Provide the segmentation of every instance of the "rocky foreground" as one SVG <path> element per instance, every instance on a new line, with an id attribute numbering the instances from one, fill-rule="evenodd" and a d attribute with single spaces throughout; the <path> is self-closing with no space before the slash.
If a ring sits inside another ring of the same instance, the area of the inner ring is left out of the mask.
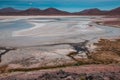
<path id="1" fill-rule="evenodd" d="M 94 43 L 94 45 L 98 46 L 95 52 L 91 53 L 90 58 L 91 59 L 79 59 L 74 57 L 77 62 L 74 64 L 70 66 L 59 67 L 51 68 L 48 67 L 43 69 L 39 68 L 39 70 L 30 68 L 30 69 L 23 68 L 23 69 L 21 68 L 9 70 L 9 68 L 1 68 L 1 72 L 2 70 L 6 70 L 2 72 L 4 73 L 2 74 L 0 74 L 0 80 L 120 80 L 120 39 L 110 40 L 104 39 L 100 39 L 98 43 Z M 21 71 L 23 72 L 20 72 Z M 26 72 L 27 71 L 29 72 Z"/>
<path id="2" fill-rule="evenodd" d="M 36 80 L 120 80 L 120 72 L 114 72 L 102 73 L 98 73 L 86 74 L 82 73 L 84 74 L 80 74 L 72 73 L 61 71 L 57 72 L 48 74 L 49 73 L 47 73 L 43 75 L 38 77 Z M 34 78 L 33 80 L 35 80 Z"/>
<path id="3" fill-rule="evenodd" d="M 92 73 L 88 74 L 84 73 L 80 74 L 67 72 L 61 70 L 57 72 L 47 73 L 44 74 L 35 78 L 29 79 L 30 78 L 22 79 L 14 77 L 3 78 L 1 79 L 0 80 L 120 80 L 120 71 L 118 72 L 106 72 L 102 73 L 104 72 L 98 73 Z"/>
<path id="4" fill-rule="evenodd" d="M 1 74 L 0 80 L 120 80 L 120 66 L 118 65 L 85 65 L 83 66 L 75 66 L 60 68 L 55 69 L 41 70 L 37 71 L 25 72 L 19 72 L 11 73 L 8 75 L 7 73 L 2 76 Z"/>

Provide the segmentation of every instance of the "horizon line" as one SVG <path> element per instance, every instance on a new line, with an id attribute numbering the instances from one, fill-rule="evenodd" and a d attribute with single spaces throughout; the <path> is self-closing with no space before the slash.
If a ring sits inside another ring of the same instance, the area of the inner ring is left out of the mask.
<path id="1" fill-rule="evenodd" d="M 12 7 L 2 7 L 4 8 L 0 8 L 1 9 L 7 8 L 11 8 L 19 10 L 26 10 L 32 8 L 43 10 L 47 9 L 52 8 L 59 10 L 66 11 L 67 12 L 71 12 L 71 11 L 70 11 L 66 10 L 53 7 L 50 7 L 42 9 L 38 7 L 30 7 L 23 9 Z M 115 9 L 120 7 L 120 6 L 117 7 L 109 9 L 101 9 L 96 7 L 92 8 L 88 8 L 80 10 L 79 11 L 87 10 L 92 9 L 98 9 L 103 11 L 107 11 Z M 76 11 L 72 11 L 73 12 L 77 12 Z"/>

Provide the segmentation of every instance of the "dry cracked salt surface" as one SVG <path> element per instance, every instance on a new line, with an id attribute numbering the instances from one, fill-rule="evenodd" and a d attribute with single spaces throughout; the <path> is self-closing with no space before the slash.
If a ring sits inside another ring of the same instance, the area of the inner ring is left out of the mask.
<path id="1" fill-rule="evenodd" d="M 0 64 L 3 65 L 8 64 L 10 68 L 14 68 L 27 67 L 34 67 L 50 65 L 57 65 L 65 63 L 72 61 L 68 56 L 65 56 L 70 52 L 75 50 L 71 49 L 60 49 L 60 50 L 58 49 L 50 51 L 43 51 L 39 50 L 42 48 L 37 47 L 39 48 L 34 47 L 36 48 L 31 48 L 23 49 L 25 48 L 21 49 L 18 49 L 14 51 L 11 51 L 6 54 L 3 56 L 2 57 L 2 62 Z M 48 46 L 47 49 L 49 48 Z M 20 66 L 17 66 L 18 65 Z"/>

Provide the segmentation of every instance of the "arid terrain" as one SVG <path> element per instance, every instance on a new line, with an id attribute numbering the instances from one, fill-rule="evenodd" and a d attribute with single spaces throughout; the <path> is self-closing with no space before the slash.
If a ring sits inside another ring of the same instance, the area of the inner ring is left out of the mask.
<path id="1" fill-rule="evenodd" d="M 120 27 L 120 16 L 107 16 L 102 19 L 97 21 L 95 21 L 95 22 L 100 25 L 104 25 L 114 27 Z"/>
<path id="2" fill-rule="evenodd" d="M 119 80 L 120 78 L 120 65 L 119 67 L 120 61 L 120 39 L 113 40 L 102 39 L 97 43 L 93 44 L 99 46 L 97 47 L 95 52 L 91 53 L 91 58 L 89 59 L 82 59 L 75 58 L 77 62 L 78 63 L 73 63 L 71 66 L 69 65 L 64 66 L 66 65 L 59 67 L 61 66 L 55 67 L 50 69 L 50 67 L 46 67 L 46 69 L 39 68 L 38 70 L 34 68 L 35 69 L 27 69 L 27 73 L 26 71 L 25 73 L 26 69 L 16 69 L 10 70 L 6 67 L 1 68 L 1 71 L 4 68 L 4 70 L 7 70 L 7 73 L 5 73 L 1 75 L 1 76 L 0 80 L 11 80 L 15 79 L 22 80 L 89 80 L 87 79 L 94 80 Z M 11 72 L 12 70 L 12 73 L 8 73 L 9 72 Z M 18 72 L 18 71 L 22 71 L 22 72 Z"/>
<path id="3" fill-rule="evenodd" d="M 15 17 L 11 16 L 7 17 L 2 15 L 1 20 L 1 25 L 12 25 L 10 26 L 17 25 L 14 23 L 23 23 L 25 24 L 21 26 L 31 25 L 35 27 L 19 29 L 10 28 L 11 32 L 7 32 L 3 27 L 4 32 L 0 32 L 1 35 L 0 40 L 0 50 L 1 54 L 0 59 L 1 59 L 0 68 L 0 80 L 120 80 L 120 41 L 119 18 L 108 17 L 104 16 L 82 17 L 83 18 L 76 16 L 73 17 L 69 16 L 65 17 L 65 16 L 60 17 L 54 16 L 55 17 L 51 16 L 49 18 L 45 17 L 32 16 L 26 17 L 17 16 Z"/>

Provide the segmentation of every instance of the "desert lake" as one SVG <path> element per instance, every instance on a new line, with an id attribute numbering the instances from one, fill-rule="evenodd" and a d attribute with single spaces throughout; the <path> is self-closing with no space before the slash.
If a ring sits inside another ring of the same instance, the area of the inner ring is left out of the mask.
<path id="1" fill-rule="evenodd" d="M 76 67 L 72 67 L 77 64 L 82 65 L 82 63 L 78 63 L 81 61 L 84 62 L 84 60 L 89 60 L 85 63 L 89 64 L 90 61 L 91 63 L 91 59 L 88 59 L 88 53 L 89 51 L 91 55 L 92 53 L 98 51 L 96 50 L 98 46 L 94 45 L 94 43 L 101 42 L 103 42 L 103 46 L 107 44 L 109 46 L 114 45 L 116 45 L 112 47 L 119 47 L 119 43 L 115 42 L 115 37 L 116 39 L 120 37 L 120 28 L 110 26 L 100 25 L 94 22 L 98 20 L 101 20 L 101 22 L 104 18 L 100 16 L 1 16 L 0 19 L 0 40 L 1 54 L 2 54 L 0 58 L 1 60 L 0 66 L 3 67 L 4 71 L 8 70 L 9 71 L 13 70 L 13 71 L 17 70 L 15 71 L 36 70 L 40 70 L 40 72 L 43 72 L 42 69 L 50 69 L 51 71 L 51 65 L 54 69 L 54 67 L 65 66 L 72 69 L 68 71 L 77 70 L 75 71 L 83 70 L 77 66 Z M 114 57 L 113 53 L 111 53 L 113 57 L 109 60 L 114 59 L 111 61 L 115 62 L 113 61 L 119 60 L 118 55 Z M 89 66 L 92 66 L 93 70 L 89 67 L 87 69 L 94 71 L 95 69 L 98 70 L 95 64 L 95 68 L 91 65 Z M 99 67 L 103 69 L 106 71 L 113 71 L 107 67 L 105 68 L 109 70 L 105 70 L 102 65 L 102 67 Z M 104 55 L 98 55 L 98 57 L 103 59 Z M 114 70 L 113 66 L 112 68 L 115 72 L 115 69 L 118 71 L 119 67 L 118 68 L 114 66 L 115 68 Z M 76 54 L 71 57 L 70 54 L 72 53 Z M 29 75 L 29 73 L 34 74 L 33 72 L 28 72 Z M 108 40 L 112 38 L 112 41 Z M 104 49 L 99 52 L 103 51 L 104 54 Z M 106 56 L 110 57 L 109 56 L 107 53 Z M 92 63 L 94 63 L 95 60 L 94 59 Z M 22 74 L 18 72 L 17 74 Z M 31 76 L 31 78 L 33 77 L 35 76 Z M 98 62 L 96 63 L 99 63 L 99 59 Z M 25 72 L 22 73 L 26 74 Z M 115 49 L 118 50 L 120 49 Z"/>
<path id="2" fill-rule="evenodd" d="M 90 40 L 90 41 L 105 37 L 116 37 L 120 36 L 120 28 L 116 28 L 112 27 L 98 25 L 94 23 L 93 22 L 94 19 L 99 19 L 102 17 L 92 16 L 84 16 L 74 17 L 66 16 L 68 17 L 63 16 L 59 17 L 56 16 L 44 17 L 39 16 L 35 17 L 34 16 L 30 17 L 29 16 L 27 17 L 22 16 L 18 17 L 10 18 L 5 18 L 0 20 L 0 45 L 3 46 L 11 46 L 15 47 L 26 46 L 32 46 L 39 45 L 56 43 L 73 42 L 79 42 L 85 40 Z"/>

